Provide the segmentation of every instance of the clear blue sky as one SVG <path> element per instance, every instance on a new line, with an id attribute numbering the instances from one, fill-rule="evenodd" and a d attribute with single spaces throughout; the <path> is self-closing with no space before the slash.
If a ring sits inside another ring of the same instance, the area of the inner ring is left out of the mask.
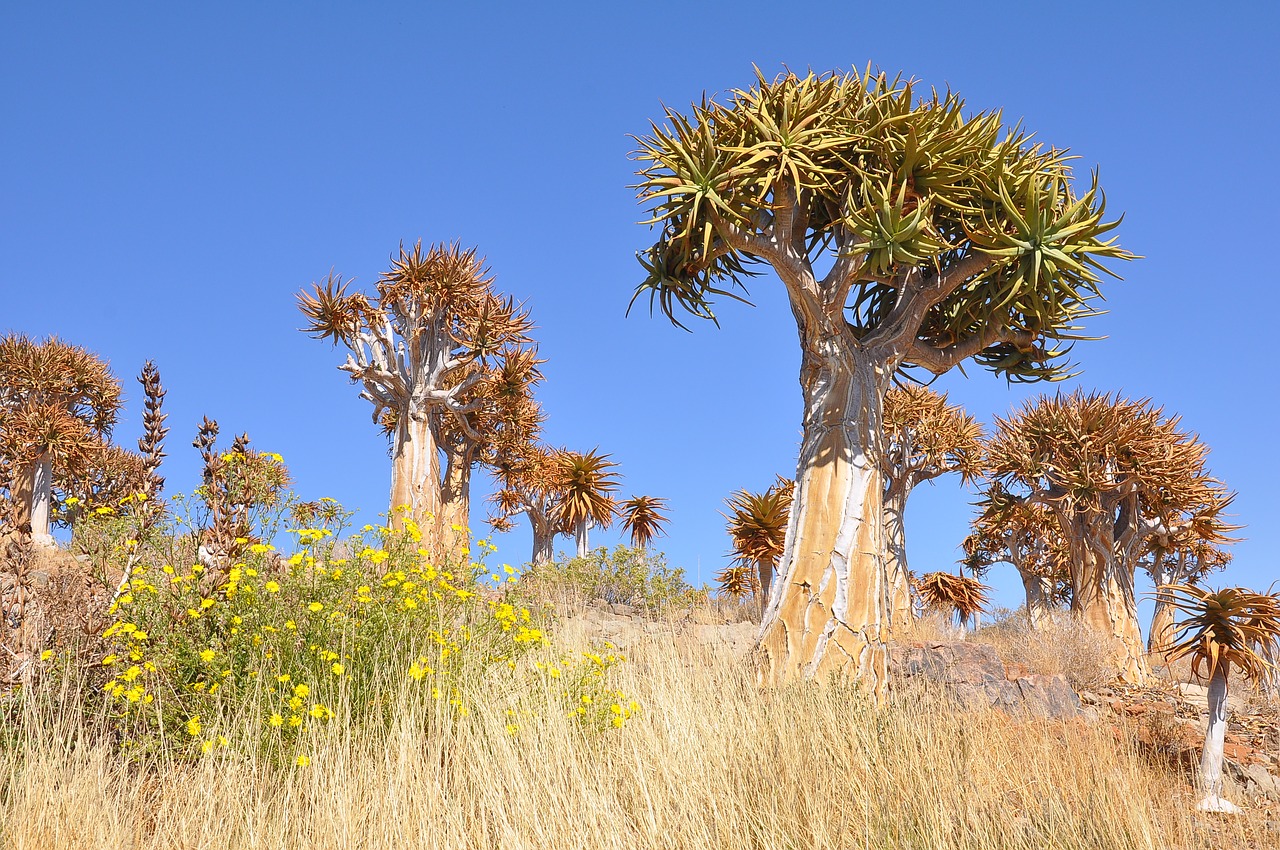
<path id="1" fill-rule="evenodd" d="M 828 4 L 728 3 L 418 4 L 348 3 L 49 3 L 0 7 L 0 330 L 59 336 L 99 352 L 125 381 L 130 403 L 116 436 L 131 446 L 141 426 L 136 371 L 153 357 L 169 390 L 169 490 L 194 488 L 199 458 L 189 444 L 203 414 L 285 456 L 304 498 L 330 495 L 373 516 L 386 507 L 390 463 L 368 407 L 336 369 L 341 353 L 300 333 L 293 293 L 332 269 L 371 285 L 401 240 L 462 240 L 486 254 L 501 287 L 532 308 L 546 365 L 547 441 L 578 449 L 598 446 L 621 463 L 626 493 L 667 496 L 673 521 L 664 551 L 700 582 L 724 563 L 723 498 L 794 472 L 800 417 L 795 327 L 774 279 L 753 283 L 754 308 L 724 304 L 719 328 L 696 325 L 692 334 L 625 308 L 640 274 L 633 255 L 652 241 L 632 192 L 631 134 L 644 133 L 664 103 L 682 107 L 700 95 L 750 83 L 752 67 L 830 70 L 875 65 L 963 93 L 974 110 L 996 108 L 1101 170 L 1111 210 L 1127 212 L 1121 242 L 1147 259 L 1127 265 L 1125 281 L 1108 288 L 1108 314 L 1090 324 L 1106 340 L 1077 346 L 1083 386 L 1155 398 L 1210 444 L 1212 470 L 1240 494 L 1235 507 L 1245 532 L 1225 581 L 1263 587 L 1280 576 L 1274 356 L 1277 276 L 1263 249 L 1277 230 L 1276 14 L 1269 4 L 1004 3 Z M 914 494 L 908 514 L 911 565 L 922 571 L 953 566 L 974 496 L 945 480 Z M 984 422 L 1034 393 L 973 369 L 939 383 Z M 525 527 L 496 539 L 504 561 L 529 557 Z M 997 573 L 998 601 L 1017 605 L 1022 591 L 1012 573 Z"/>

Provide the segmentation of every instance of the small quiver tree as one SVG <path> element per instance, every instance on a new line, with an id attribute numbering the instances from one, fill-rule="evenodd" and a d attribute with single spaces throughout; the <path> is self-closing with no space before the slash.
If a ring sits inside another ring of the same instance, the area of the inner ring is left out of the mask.
<path id="1" fill-rule="evenodd" d="M 630 534 L 632 547 L 644 552 L 655 537 L 663 534 L 669 518 L 662 512 L 668 509 L 666 501 L 661 497 L 641 496 L 631 497 L 620 504 L 623 529 Z"/>
<path id="2" fill-rule="evenodd" d="M 977 579 L 940 571 L 925 574 L 915 581 L 915 588 L 925 607 L 946 612 L 955 617 L 956 623 L 963 633 L 968 622 L 984 609 L 987 604 L 987 588 Z"/>
<path id="3" fill-rule="evenodd" d="M 557 507 L 558 515 L 557 524 L 573 532 L 577 546 L 577 558 L 587 557 L 589 551 L 588 529 L 592 525 L 603 528 L 609 527 L 617 514 L 617 504 L 611 494 L 619 488 L 619 475 L 612 471 L 618 465 L 609 459 L 609 455 L 599 455 L 594 449 L 586 453 L 561 450 L 556 457 L 556 469 L 559 480 L 555 488 L 563 495 Z"/>
<path id="4" fill-rule="evenodd" d="M 1133 401 L 1079 391 L 1068 396 L 1042 397 L 1027 404 L 1007 420 L 997 419 L 997 432 L 988 445 L 989 474 L 1008 491 L 1050 509 L 1069 552 L 1072 611 L 1105 640 L 1107 658 L 1122 679 L 1141 683 L 1149 674 L 1137 614 L 1134 581 L 1138 562 L 1154 540 L 1174 538 L 1194 523 L 1229 529 L 1221 514 L 1232 498 L 1224 486 L 1209 475 L 1205 464 L 1209 448 L 1148 400 Z"/>
<path id="5" fill-rule="evenodd" d="M 917 484 L 957 471 L 966 485 L 983 471 L 982 426 L 958 406 L 949 404 L 946 396 L 914 383 L 889 389 L 883 402 L 884 451 L 881 467 L 885 486 L 884 505 L 886 524 L 886 568 L 891 591 L 890 622 L 894 632 L 909 630 L 912 617 L 911 578 L 907 559 L 905 516 L 907 499 Z"/>
<path id="6" fill-rule="evenodd" d="M 1194 519 L 1176 534 L 1154 538 L 1139 564 L 1148 574 L 1155 588 L 1155 604 L 1148 634 L 1148 653 L 1162 657 L 1172 641 L 1174 634 L 1174 610 L 1168 603 L 1168 596 L 1159 592 L 1166 585 L 1199 584 L 1208 574 L 1225 568 L 1232 559 L 1232 553 L 1223 545 L 1235 541 L 1224 534 L 1235 526 L 1226 526 L 1215 516 L 1199 521 Z"/>
<path id="7" fill-rule="evenodd" d="M 785 538 L 794 490 L 794 482 L 780 478 L 774 485 L 762 493 L 752 493 L 744 489 L 732 495 L 726 502 L 729 511 L 727 528 L 735 556 L 735 566 L 754 573 L 749 583 L 752 592 L 756 594 L 762 618 L 773 581 L 775 566 L 785 550 Z M 741 579 L 733 573 L 732 567 L 719 578 L 722 588 L 742 585 Z"/>
<path id="8" fill-rule="evenodd" d="M 493 281 L 474 249 L 461 249 L 457 244 L 433 246 L 424 250 L 420 241 L 407 251 L 402 244 L 389 269 L 378 278 L 373 296 L 348 291 L 341 278 L 334 275 L 298 295 L 299 307 L 309 322 L 303 330 L 314 337 L 342 343 L 350 353 L 340 368 L 361 386 L 360 396 L 373 404 L 373 420 L 390 434 L 392 463 L 390 507 L 393 525 L 401 525 L 403 507 L 424 534 L 423 545 L 435 553 L 443 550 L 445 526 L 441 458 L 444 424 L 478 443 L 484 440 L 467 418 L 485 402 L 468 394 L 483 381 L 490 360 L 510 346 L 526 344 L 531 323 L 524 309 L 493 291 Z"/>
<path id="9" fill-rule="evenodd" d="M 1009 493 L 997 483 L 990 486 L 978 504 L 979 513 L 973 522 L 973 529 L 963 543 L 965 565 L 971 569 L 976 577 L 996 563 L 1008 563 L 1017 570 L 1024 586 L 1029 625 L 1034 629 L 1041 629 L 1051 622 L 1054 612 L 1071 599 L 1070 557 L 1055 516 L 1049 507 Z"/>
<path id="10" fill-rule="evenodd" d="M 51 337 L 40 343 L 18 333 L 0 337 L 0 451 L 8 472 L 13 526 L 29 534 L 33 544 L 50 548 L 54 543 L 51 531 L 55 507 L 55 479 L 86 475 L 106 446 L 121 406 L 121 386 L 104 362 L 86 350 Z"/>
<path id="11" fill-rule="evenodd" d="M 1185 585 L 1164 585 L 1159 591 L 1168 606 L 1182 616 L 1175 624 L 1176 638 L 1166 652 L 1171 659 L 1191 657 L 1194 676 L 1207 664 L 1209 717 L 1200 767 L 1200 779 L 1205 795 L 1197 807 L 1201 811 L 1235 813 L 1240 810 L 1222 796 L 1223 786 L 1222 773 L 1229 677 L 1233 667 L 1254 683 L 1262 682 L 1274 673 L 1280 654 L 1280 598 L 1273 594 L 1259 594 L 1243 588 L 1226 588 L 1216 591 Z"/>
<path id="12" fill-rule="evenodd" d="M 1028 133 L 1004 127 L 1000 112 L 968 113 L 960 96 L 869 73 L 782 75 L 693 105 L 686 115 L 671 109 L 639 142 L 639 200 L 648 204 L 659 238 L 640 258 L 647 274 L 636 290 L 676 324 L 686 315 L 714 320 L 714 299 L 731 295 L 762 264 L 778 274 L 800 331 L 803 426 L 791 527 L 759 639 L 759 676 L 766 682 L 839 673 L 861 678 L 879 694 L 887 683 L 887 638 L 891 625 L 883 508 L 883 398 L 897 372 L 914 366 L 939 375 L 970 358 L 1013 381 L 1051 380 L 1063 376 L 1064 340 L 1074 340 L 1100 288 L 1101 260 L 1131 257 L 1110 239 L 1097 180 L 1077 193 L 1065 151 L 1033 143 Z"/>

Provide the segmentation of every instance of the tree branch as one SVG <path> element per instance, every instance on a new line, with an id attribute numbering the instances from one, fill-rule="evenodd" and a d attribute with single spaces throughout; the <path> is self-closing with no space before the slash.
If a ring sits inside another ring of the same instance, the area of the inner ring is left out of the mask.
<path id="1" fill-rule="evenodd" d="M 944 348 L 938 348 L 918 339 L 912 339 L 903 357 L 904 362 L 924 368 L 936 375 L 941 375 L 958 364 L 991 346 L 1001 343 L 1010 343 L 1021 349 L 1033 347 L 1036 335 L 1026 331 L 1019 331 L 992 325 L 978 335 Z"/>
<path id="2" fill-rule="evenodd" d="M 944 300 L 966 282 L 995 265 L 996 261 L 984 254 L 972 253 L 956 262 L 950 269 L 925 282 L 917 268 L 910 269 L 902 280 L 897 301 L 883 324 L 866 338 L 866 345 L 886 347 L 895 351 L 903 350 L 914 341 L 928 311 Z"/>

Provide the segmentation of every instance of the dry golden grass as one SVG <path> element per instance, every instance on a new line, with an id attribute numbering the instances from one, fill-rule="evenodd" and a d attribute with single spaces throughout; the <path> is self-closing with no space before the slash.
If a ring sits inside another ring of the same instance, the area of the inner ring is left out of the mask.
<path id="1" fill-rule="evenodd" d="M 596 850 L 603 848 L 974 848 L 1178 848 L 1266 846 L 1259 815 L 1215 822 L 1190 814 L 1196 797 L 1184 781 L 1143 760 L 1134 746 L 1103 729 L 1080 724 L 1017 724 L 997 714 L 950 714 L 925 692 L 897 693 L 892 704 L 878 710 L 849 689 L 805 687 L 758 693 L 744 664 L 727 655 L 682 647 L 659 635 L 634 648 L 619 685 L 645 705 L 642 714 L 621 730 L 587 735 L 557 713 L 544 711 L 511 737 L 502 711 L 481 706 L 431 739 L 420 734 L 423 719 L 406 712 L 392 733 L 375 735 L 334 723 L 314 743 L 309 767 L 276 768 L 253 755 L 224 750 L 197 762 L 138 766 L 85 739 L 71 711 L 38 715 L 0 753 L 0 830 L 5 848 L 540 848 Z M 530 706 L 553 704 L 546 695 L 533 694 Z"/>
<path id="2" fill-rule="evenodd" d="M 999 611 L 993 623 L 982 628 L 972 639 L 994 647 L 1006 665 L 1021 665 L 1030 672 L 1049 675 L 1064 675 L 1075 690 L 1093 690 L 1103 686 L 1114 679 L 1114 671 L 1107 663 L 1104 644 L 1089 627 L 1064 612 L 1040 629 L 1032 629 L 1022 610 L 1017 612 Z"/>

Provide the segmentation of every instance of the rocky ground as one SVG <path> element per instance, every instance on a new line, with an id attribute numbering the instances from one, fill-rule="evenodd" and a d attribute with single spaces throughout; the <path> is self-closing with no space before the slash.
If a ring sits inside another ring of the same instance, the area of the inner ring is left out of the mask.
<path id="1" fill-rule="evenodd" d="M 1199 761 L 1207 720 L 1206 687 L 1158 678 L 1148 687 L 1118 685 L 1076 693 L 1062 676 L 1040 675 L 1015 665 L 1005 666 L 993 648 L 976 642 L 920 642 L 892 647 L 890 669 L 903 681 L 925 681 L 949 690 L 960 710 L 996 709 L 1018 717 L 1106 724 L 1118 738 L 1130 738 L 1151 757 L 1191 777 Z M 613 643 L 626 652 L 653 640 L 669 641 L 688 649 L 745 657 L 752 645 L 757 627 L 753 622 L 708 622 L 709 617 L 653 618 L 630 606 L 597 602 L 566 618 L 561 625 Z M 1246 699 L 1241 686 L 1229 701 L 1228 731 L 1225 749 L 1229 796 L 1280 814 L 1280 712 L 1275 703 Z"/>

